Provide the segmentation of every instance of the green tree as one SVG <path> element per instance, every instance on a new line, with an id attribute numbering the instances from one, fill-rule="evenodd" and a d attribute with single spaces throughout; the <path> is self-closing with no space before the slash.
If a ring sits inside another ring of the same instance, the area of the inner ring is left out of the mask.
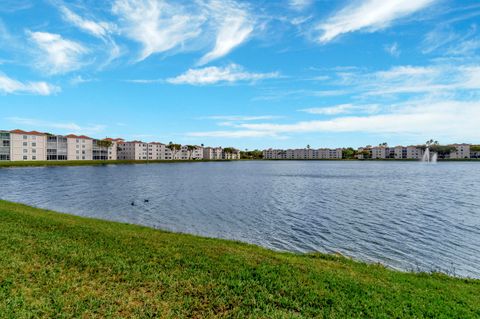
<path id="1" fill-rule="evenodd" d="M 181 148 L 181 145 L 179 144 L 174 144 L 173 142 L 169 142 L 169 145 L 168 143 L 167 148 L 171 150 L 172 154 L 172 160 L 174 160 L 177 153 Z"/>
<path id="2" fill-rule="evenodd" d="M 342 158 L 345 159 L 351 159 L 355 158 L 355 156 L 357 152 L 353 148 L 349 147 L 342 150 Z"/>
<path id="3" fill-rule="evenodd" d="M 194 145 L 187 145 L 188 155 L 188 156 L 191 161 L 193 158 L 193 151 L 197 149 L 198 148 Z"/>

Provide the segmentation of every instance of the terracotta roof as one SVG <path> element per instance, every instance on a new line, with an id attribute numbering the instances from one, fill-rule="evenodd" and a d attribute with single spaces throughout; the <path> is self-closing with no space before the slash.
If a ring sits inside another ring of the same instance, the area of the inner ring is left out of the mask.
<path id="1" fill-rule="evenodd" d="M 82 135 L 79 136 L 72 134 L 65 136 L 68 138 L 86 139 L 93 139 L 89 137 L 88 136 Z"/>
<path id="2" fill-rule="evenodd" d="M 29 131 L 31 132 L 20 130 L 21 129 L 18 129 L 10 131 L 10 133 L 16 134 L 31 135 L 44 136 L 47 134 L 36 131 Z"/>

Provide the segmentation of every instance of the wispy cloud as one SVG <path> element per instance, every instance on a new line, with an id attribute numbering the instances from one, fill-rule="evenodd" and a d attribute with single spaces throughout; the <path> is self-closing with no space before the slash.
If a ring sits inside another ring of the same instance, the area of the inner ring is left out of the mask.
<path id="1" fill-rule="evenodd" d="M 89 78 L 85 78 L 80 75 L 78 75 L 70 79 L 70 84 L 76 86 L 81 84 L 90 82 L 95 81 L 95 79 Z"/>
<path id="2" fill-rule="evenodd" d="M 343 34 L 363 30 L 372 32 L 380 30 L 390 26 L 394 21 L 412 14 L 434 3 L 437 0 L 418 0 L 414 1 L 406 0 L 362 0 L 354 2 L 338 11 L 325 21 L 316 26 L 316 30 L 321 32 L 317 39 L 321 43 L 326 43 Z"/>
<path id="3" fill-rule="evenodd" d="M 241 130 L 237 130 L 233 131 L 218 131 L 196 132 L 190 132 L 185 135 L 191 137 L 214 138 L 248 138 L 271 137 L 276 137 L 277 135 L 276 133 L 267 131 Z"/>
<path id="4" fill-rule="evenodd" d="M 250 123 L 239 125 L 236 130 L 222 131 L 192 132 L 188 136 L 203 137 L 223 137 L 227 138 L 258 137 L 278 137 L 295 134 L 322 132 L 357 132 L 377 134 L 410 134 L 426 138 L 430 136 L 436 136 L 448 139 L 467 139 L 471 141 L 480 139 L 480 133 L 477 120 L 480 115 L 480 102 L 446 101 L 426 101 L 407 102 L 396 107 L 394 111 L 384 114 L 380 114 L 360 116 L 344 116 L 326 120 L 304 121 L 287 124 L 263 123 L 254 124 Z"/>
<path id="5" fill-rule="evenodd" d="M 254 31 L 255 20 L 245 4 L 240 4 L 233 0 L 208 0 L 188 2 L 180 2 L 161 0 L 116 0 L 113 6 L 113 13 L 119 17 L 121 33 L 142 45 L 142 50 L 137 60 L 141 61 L 156 53 L 211 50 L 200 58 L 197 65 L 203 65 L 228 54 L 234 49 L 249 39 Z"/>
<path id="6" fill-rule="evenodd" d="M 13 12 L 30 9 L 32 6 L 33 8 L 33 2 L 29 0 L 20 0 L 10 1 L 6 0 L 8 1 L 1 1 L 0 6 L 0 12 L 12 13 Z"/>
<path id="7" fill-rule="evenodd" d="M 201 119 L 221 120 L 226 121 L 252 121 L 265 120 L 269 120 L 281 118 L 281 116 L 267 115 L 254 116 L 236 115 L 216 115 L 212 116 L 202 117 Z"/>
<path id="8" fill-rule="evenodd" d="M 40 52 L 36 54 L 37 56 L 36 66 L 49 74 L 54 74 L 65 73 L 78 69 L 84 65 L 82 58 L 88 51 L 84 46 L 71 40 L 64 39 L 61 35 L 45 32 L 35 32 L 27 31 L 27 34 L 32 42 L 37 46 Z"/>
<path id="9" fill-rule="evenodd" d="M 291 8 L 295 10 L 300 11 L 304 10 L 313 4 L 313 0 L 288 0 L 288 3 Z"/>
<path id="10" fill-rule="evenodd" d="M 68 133 L 72 133 L 95 134 L 104 131 L 106 127 L 103 125 L 92 125 L 82 126 L 77 124 L 73 122 L 54 122 L 38 119 L 18 117 L 8 117 L 5 119 L 12 123 L 20 125 L 24 127 L 30 127 L 42 130 L 47 129 L 58 129 L 64 131 Z"/>
<path id="11" fill-rule="evenodd" d="M 254 73 L 246 71 L 240 66 L 235 64 L 231 64 L 225 67 L 207 67 L 199 69 L 190 69 L 186 72 L 176 77 L 167 79 L 166 82 L 173 84 L 207 85 L 209 84 L 224 83 L 232 83 L 241 81 L 245 82 L 249 82 L 272 78 L 280 77 L 278 72 L 266 73 Z"/>
<path id="12" fill-rule="evenodd" d="M 5 94 L 24 94 L 45 95 L 49 95 L 57 93 L 61 91 L 60 87 L 42 81 L 40 82 L 21 82 L 17 80 L 13 79 L 9 77 L 4 74 L 0 73 L 0 92 L 3 92 Z"/>
<path id="13" fill-rule="evenodd" d="M 171 4 L 161 0 L 116 0 L 113 5 L 113 13 L 119 17 L 120 21 L 120 31 L 128 37 L 142 45 L 142 50 L 137 60 L 141 61 L 153 54 L 165 52 L 174 49 L 184 48 L 186 42 L 199 36 L 201 32 L 201 27 L 206 19 L 205 15 L 201 12 L 192 8 L 186 8 L 178 4 Z"/>
<path id="14" fill-rule="evenodd" d="M 363 105 L 345 104 L 341 104 L 339 105 L 323 107 L 317 107 L 313 108 L 301 109 L 298 111 L 311 114 L 326 115 L 335 115 L 357 113 L 376 113 L 381 109 L 380 105 L 376 104 Z"/>
<path id="15" fill-rule="evenodd" d="M 110 23 L 101 21 L 98 22 L 93 20 L 86 19 L 77 14 L 65 6 L 61 5 L 59 9 L 61 11 L 63 19 L 79 28 L 80 29 L 96 37 L 100 38 L 105 39 L 109 33 L 110 33 L 114 30 L 114 26 Z"/>
<path id="16" fill-rule="evenodd" d="M 211 61 L 224 56 L 231 52 L 234 48 L 246 41 L 251 35 L 254 29 L 254 20 L 245 7 L 241 6 L 235 2 L 226 0 L 212 0 L 208 2 L 208 9 L 214 22 L 217 35 L 216 38 L 215 44 L 212 50 L 206 54 L 199 60 L 198 65 L 203 65 Z"/>
<path id="17" fill-rule="evenodd" d="M 386 45 L 384 48 L 386 52 L 390 54 L 391 56 L 399 58 L 398 57 L 400 56 L 401 52 L 401 51 L 397 42 L 395 42 L 389 45 Z"/>

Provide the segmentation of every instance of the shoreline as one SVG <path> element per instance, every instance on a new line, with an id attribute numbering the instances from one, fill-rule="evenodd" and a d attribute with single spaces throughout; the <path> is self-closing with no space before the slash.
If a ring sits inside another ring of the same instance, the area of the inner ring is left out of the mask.
<path id="1" fill-rule="evenodd" d="M 19 167 L 35 167 L 58 166 L 91 166 L 114 165 L 152 164 L 186 163 L 231 162 L 265 161 L 266 162 L 287 162 L 291 161 L 312 162 L 363 162 L 421 162 L 420 160 L 414 159 L 333 159 L 242 159 L 238 160 L 96 160 L 52 161 L 4 161 L 0 162 L 0 168 Z M 438 162 L 480 162 L 480 159 L 439 159 Z"/>
<path id="2" fill-rule="evenodd" d="M 377 264 L 368 264 L 332 254 L 299 254 L 279 252 L 240 242 L 167 232 L 147 227 L 64 214 L 0 200 L 0 296 L 0 313 L 12 316 L 19 313 L 42 317 L 96 315 L 102 316 L 137 317 L 152 315 L 167 317 L 258 317 L 372 317 L 430 317 L 441 314 L 447 317 L 480 317 L 480 280 L 453 277 L 439 273 L 417 273 L 396 271 Z"/>

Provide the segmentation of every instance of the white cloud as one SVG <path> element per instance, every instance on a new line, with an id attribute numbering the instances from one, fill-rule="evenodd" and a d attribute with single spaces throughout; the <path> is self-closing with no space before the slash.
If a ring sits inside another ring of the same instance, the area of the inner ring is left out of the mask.
<path id="1" fill-rule="evenodd" d="M 254 22 L 245 8 L 238 5 L 234 1 L 218 0 L 212 0 L 208 3 L 208 7 L 215 22 L 217 31 L 216 39 L 214 48 L 200 59 L 198 63 L 200 65 L 204 65 L 211 61 L 226 55 L 238 46 L 247 40 L 254 30 Z"/>
<path id="2" fill-rule="evenodd" d="M 102 38 L 106 38 L 109 33 L 111 33 L 114 28 L 112 24 L 105 22 L 98 22 L 90 20 L 83 18 L 65 6 L 60 6 L 60 10 L 64 19 L 68 22 L 76 26 L 82 30 L 96 37 Z"/>
<path id="3" fill-rule="evenodd" d="M 357 78 L 359 88 L 365 91 L 365 95 L 410 94 L 456 93 L 459 93 L 463 90 L 480 90 L 480 67 L 475 65 L 461 65 L 457 66 L 451 65 L 435 65 L 437 66 L 423 67 L 401 66 L 393 68 L 387 71 L 383 71 L 362 77 Z"/>
<path id="4" fill-rule="evenodd" d="M 314 0 L 288 0 L 289 6 L 293 9 L 299 11 L 305 10 L 307 8 L 312 5 L 313 1 Z"/>
<path id="5" fill-rule="evenodd" d="M 121 31 L 133 40 L 142 44 L 143 48 L 138 60 L 143 60 L 155 53 L 159 53 L 184 47 L 186 42 L 199 36 L 201 32 L 201 27 L 206 18 L 200 11 L 190 11 L 178 4 L 174 5 L 162 0 L 116 0 L 113 6 L 113 13 L 119 16 L 122 24 Z"/>
<path id="6" fill-rule="evenodd" d="M 321 33 L 317 40 L 321 43 L 326 43 L 343 34 L 363 30 L 371 32 L 383 29 L 389 26 L 395 21 L 399 19 L 412 14 L 432 4 L 435 0 L 377 0 L 363 0 L 352 3 L 337 12 L 323 23 L 318 24 L 316 27 Z"/>
<path id="7" fill-rule="evenodd" d="M 254 116 L 234 115 L 218 115 L 214 116 L 210 116 L 201 118 L 204 119 L 220 120 L 227 121 L 248 121 L 267 120 L 277 119 L 281 117 L 279 116 L 267 115 L 258 116 Z"/>
<path id="8" fill-rule="evenodd" d="M 218 138 L 245 138 L 272 137 L 276 137 L 276 134 L 271 132 L 265 131 L 243 130 L 239 130 L 235 131 L 220 131 L 198 132 L 191 132 L 186 134 L 187 136 L 192 137 L 200 137 L 205 138 L 209 137 Z"/>
<path id="9" fill-rule="evenodd" d="M 389 45 L 386 45 L 384 48 L 386 52 L 390 54 L 391 56 L 395 57 L 399 57 L 401 53 L 397 42 L 395 42 Z"/>
<path id="10" fill-rule="evenodd" d="M 50 74 L 55 74 L 64 73 L 79 69 L 84 64 L 81 60 L 84 54 L 85 54 L 89 51 L 80 44 L 76 42 L 62 38 L 62 35 L 45 32 L 36 32 L 26 31 L 31 41 L 40 49 L 41 53 L 37 55 L 37 59 L 36 63 L 37 67 Z"/>
<path id="11" fill-rule="evenodd" d="M 70 84 L 75 86 L 81 84 L 91 82 L 95 80 L 90 78 L 85 78 L 80 75 L 78 75 L 70 79 Z"/>
<path id="12" fill-rule="evenodd" d="M 111 11 L 120 18 L 120 32 L 143 46 L 138 61 L 142 61 L 153 54 L 170 52 L 197 51 L 210 48 L 210 51 L 200 58 L 197 65 L 203 65 L 228 54 L 235 48 L 249 39 L 254 31 L 255 21 L 245 5 L 241 5 L 233 0 L 201 0 L 190 2 L 186 2 L 159 0 L 116 0 Z"/>
<path id="13" fill-rule="evenodd" d="M 332 106 L 326 107 L 321 107 L 302 109 L 298 111 L 305 112 L 310 114 L 327 115 L 337 115 L 341 114 L 362 113 L 375 113 L 380 110 L 380 106 L 377 104 L 364 105 L 344 104 Z"/>
<path id="14" fill-rule="evenodd" d="M 305 121 L 286 124 L 261 123 L 257 124 L 239 124 L 240 129 L 228 131 L 192 132 L 189 136 L 204 137 L 250 137 L 281 136 L 285 134 L 295 134 L 321 132 L 358 132 L 376 134 L 410 134 L 425 138 L 432 136 L 447 139 L 467 139 L 471 141 L 480 139 L 480 132 L 478 128 L 478 119 L 480 115 L 480 103 L 475 101 L 471 102 L 457 101 L 427 101 L 407 102 L 397 106 L 397 110 L 386 114 L 340 117 L 329 120 Z"/>
<path id="15" fill-rule="evenodd" d="M 1 73 L 0 74 L 0 92 L 7 94 L 24 93 L 28 94 L 43 95 L 49 95 L 57 93 L 61 90 L 58 86 L 55 86 L 45 82 L 21 82 L 11 78 Z"/>
<path id="16" fill-rule="evenodd" d="M 41 129 L 43 130 L 47 128 L 52 129 L 59 129 L 64 131 L 68 131 L 68 133 L 72 133 L 93 134 L 98 133 L 104 131 L 105 127 L 104 125 L 93 125 L 81 126 L 73 122 L 53 122 L 36 119 L 31 118 L 15 117 L 9 117 L 5 119 L 19 125 L 31 127 Z"/>
<path id="17" fill-rule="evenodd" d="M 245 81 L 250 82 L 264 79 L 280 77 L 278 72 L 268 73 L 253 73 L 245 71 L 241 66 L 235 64 L 231 64 L 225 67 L 207 67 L 199 69 L 190 69 L 183 74 L 176 77 L 167 79 L 166 82 L 173 84 L 207 85 L 222 82 L 232 83 L 240 81 Z"/>

